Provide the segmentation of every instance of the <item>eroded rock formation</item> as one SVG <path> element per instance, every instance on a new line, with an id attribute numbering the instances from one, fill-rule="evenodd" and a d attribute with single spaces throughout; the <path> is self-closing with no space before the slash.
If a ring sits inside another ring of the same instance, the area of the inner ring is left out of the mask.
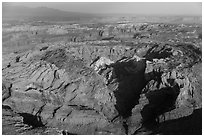
<path id="1" fill-rule="evenodd" d="M 189 70 L 185 66 L 192 66 L 193 62 L 200 62 L 201 58 L 200 56 L 201 52 L 194 47 L 190 47 L 198 52 L 193 52 L 182 47 L 169 45 L 150 45 L 146 46 L 138 45 L 134 47 L 122 46 L 78 45 L 71 46 L 63 45 L 55 46 L 49 45 L 36 47 L 35 51 L 30 51 L 8 55 L 3 58 L 3 88 L 3 105 L 9 106 L 13 110 L 26 118 L 29 115 L 39 121 L 35 124 L 57 127 L 71 133 L 78 134 L 133 134 L 135 127 L 139 126 L 141 122 L 145 120 L 147 112 L 151 117 L 146 121 L 153 120 L 163 114 L 169 113 L 170 114 L 184 106 L 195 107 L 199 107 L 201 102 L 198 98 L 199 89 L 192 80 L 197 74 L 192 73 L 187 74 Z M 191 55 L 183 65 L 181 60 L 185 60 L 187 55 Z M 160 107 L 160 110 L 154 110 Z"/>

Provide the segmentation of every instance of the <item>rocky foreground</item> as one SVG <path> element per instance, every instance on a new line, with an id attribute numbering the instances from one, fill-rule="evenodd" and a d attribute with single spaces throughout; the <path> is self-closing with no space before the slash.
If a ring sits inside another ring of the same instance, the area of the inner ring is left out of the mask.
<path id="1" fill-rule="evenodd" d="M 2 81 L 3 119 L 3 134 L 115 134 L 201 134 L 201 121 L 200 117 L 202 105 L 201 49 L 191 44 L 169 44 L 159 43 L 127 45 L 126 46 L 114 44 L 114 40 L 106 41 L 101 42 L 75 42 L 52 44 L 45 43 L 39 45 L 32 50 L 24 52 L 17 52 L 9 54 L 3 56 L 2 71 Z M 8 128 L 13 130 L 8 132 Z"/>

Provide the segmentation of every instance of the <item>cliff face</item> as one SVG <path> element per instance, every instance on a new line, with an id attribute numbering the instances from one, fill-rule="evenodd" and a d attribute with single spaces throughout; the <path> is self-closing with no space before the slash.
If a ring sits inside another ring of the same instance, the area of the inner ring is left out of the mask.
<path id="1" fill-rule="evenodd" d="M 37 118 L 35 125 L 43 125 L 57 127 L 60 129 L 66 130 L 72 133 L 81 134 L 133 134 L 135 129 L 146 117 L 146 113 L 153 113 L 152 109 L 163 108 L 157 111 L 159 116 L 167 111 L 171 119 L 179 118 L 180 114 L 176 115 L 172 112 L 176 110 L 181 111 L 180 108 L 188 106 L 190 110 L 194 107 L 199 108 L 201 105 L 201 98 L 199 98 L 201 91 L 201 86 L 197 81 L 201 80 L 198 69 L 201 62 L 201 51 L 192 45 L 174 45 L 152 44 L 128 46 L 109 45 L 109 42 L 100 44 L 94 43 L 84 43 L 78 44 L 74 43 L 57 45 L 49 45 L 43 44 L 37 47 L 32 51 L 28 51 L 21 53 L 14 53 L 4 56 L 2 69 L 3 87 L 3 105 L 8 106 L 13 110 L 25 117 L 29 114 Z M 168 97 L 171 103 L 165 105 L 164 103 Z M 190 115 L 193 111 L 189 111 L 185 115 Z"/>

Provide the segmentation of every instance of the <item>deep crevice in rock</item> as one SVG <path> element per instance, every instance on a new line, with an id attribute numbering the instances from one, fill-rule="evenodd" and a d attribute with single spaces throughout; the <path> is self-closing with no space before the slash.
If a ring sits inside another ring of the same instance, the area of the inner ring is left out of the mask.
<path id="1" fill-rule="evenodd" d="M 145 68 L 144 68 L 136 73 L 132 72 L 128 72 L 126 68 L 130 67 L 130 68 L 134 66 L 134 62 L 132 61 L 128 61 L 130 62 L 120 62 L 113 65 L 118 82 L 119 80 L 119 85 L 117 90 L 113 92 L 116 98 L 116 108 L 119 112 L 119 114 L 125 118 L 126 118 L 131 115 L 131 111 L 134 106 L 139 103 L 138 101 L 142 90 L 145 86 L 145 78 L 144 76 Z"/>
<path id="2" fill-rule="evenodd" d="M 147 61 L 143 60 L 145 64 L 144 68 L 136 72 L 131 72 L 131 68 L 134 68 L 135 66 L 138 67 L 138 65 L 141 65 L 142 60 L 138 62 L 133 61 L 123 62 L 117 62 L 114 64 L 109 65 L 112 66 L 116 75 L 117 80 L 119 84 L 118 88 L 115 92 L 114 90 L 114 94 L 116 98 L 116 104 L 115 106 L 118 111 L 119 111 L 119 115 L 120 115 L 124 118 L 131 116 L 132 110 L 135 105 L 139 104 L 139 99 L 142 92 L 145 87 L 149 81 L 153 80 L 157 81 L 158 84 L 157 87 L 159 86 L 162 80 L 161 79 L 162 73 L 163 73 L 160 69 L 158 70 L 153 70 L 153 71 L 146 74 L 145 73 L 146 66 L 146 62 Z M 148 75 L 148 78 L 145 77 L 145 75 Z"/>
<path id="3" fill-rule="evenodd" d="M 34 128 L 41 127 L 45 126 L 44 125 L 41 120 L 41 117 L 40 116 L 36 116 L 28 113 L 18 113 L 19 115 L 23 117 L 23 123 L 33 127 Z"/>

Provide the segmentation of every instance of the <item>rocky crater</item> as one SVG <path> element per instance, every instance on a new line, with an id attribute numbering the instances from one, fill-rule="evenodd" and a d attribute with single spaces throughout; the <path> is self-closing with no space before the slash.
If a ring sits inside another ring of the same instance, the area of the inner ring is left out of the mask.
<path id="1" fill-rule="evenodd" d="M 8 107 L 17 114 L 23 117 L 23 122 L 33 127 L 56 127 L 65 134 L 142 134 L 144 129 L 153 132 L 157 132 L 164 127 L 157 127 L 168 120 L 173 120 L 188 116 L 194 113 L 194 111 L 201 108 L 201 73 L 201 50 L 193 45 L 169 44 L 158 43 L 152 44 L 134 44 L 130 46 L 124 45 L 107 45 L 111 42 L 97 44 L 97 42 L 87 43 L 81 43 L 71 43 L 54 45 L 50 44 L 42 44 L 38 46 L 33 50 L 29 50 L 25 52 L 8 54 L 3 57 L 2 72 L 2 76 L 3 80 L 2 85 L 2 99 L 4 107 Z M 100 34 L 105 36 L 104 32 Z"/>

